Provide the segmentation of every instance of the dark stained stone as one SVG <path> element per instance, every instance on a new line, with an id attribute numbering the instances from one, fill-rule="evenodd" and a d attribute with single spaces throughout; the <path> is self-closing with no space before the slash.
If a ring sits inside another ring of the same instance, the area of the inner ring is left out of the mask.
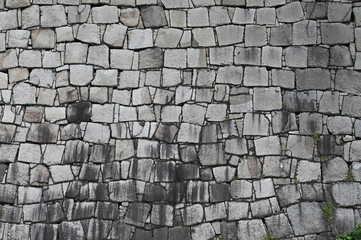
<path id="1" fill-rule="evenodd" d="M 221 225 L 221 233 L 222 239 L 227 240 L 232 240 L 237 239 L 237 224 L 234 222 L 222 222 Z"/>
<path id="2" fill-rule="evenodd" d="M 57 234 L 57 229 L 55 225 L 47 224 L 35 224 L 31 225 L 31 240 L 42 239 L 52 239 L 56 238 Z"/>
<path id="3" fill-rule="evenodd" d="M 177 165 L 176 172 L 176 176 L 178 181 L 190 180 L 199 179 L 200 175 L 199 174 L 199 166 L 194 164 L 179 164 L 181 165 Z"/>
<path id="4" fill-rule="evenodd" d="M 56 223 L 61 221 L 65 219 L 65 215 L 63 210 L 60 204 L 58 203 L 54 203 L 56 204 L 52 204 L 48 205 L 49 222 L 52 223 Z"/>
<path id="5" fill-rule="evenodd" d="M 110 146 L 111 145 L 93 145 L 91 148 L 89 160 L 89 162 L 102 163 L 110 162 L 114 160 L 115 148 Z"/>
<path id="6" fill-rule="evenodd" d="M 307 61 L 309 67 L 327 67 L 329 63 L 329 50 L 326 48 L 318 46 L 313 46 L 308 48 Z"/>
<path id="7" fill-rule="evenodd" d="M 111 222 L 97 219 L 91 219 L 89 225 L 87 233 L 87 239 L 89 240 L 93 240 L 106 239 L 111 229 Z"/>
<path id="8" fill-rule="evenodd" d="M 159 48 L 149 48 L 139 52 L 139 69 L 144 69 L 159 68 L 163 67 L 163 63 L 164 55 L 163 51 Z"/>
<path id="9" fill-rule="evenodd" d="M 36 106 L 28 106 L 25 111 L 23 119 L 23 121 L 35 123 L 37 123 L 41 122 L 44 112 L 44 107 Z"/>
<path id="10" fill-rule="evenodd" d="M 166 125 L 162 123 L 160 123 L 154 135 L 155 138 L 161 141 L 168 142 L 172 142 L 175 136 L 178 131 L 178 127 L 174 125 Z"/>
<path id="11" fill-rule="evenodd" d="M 336 139 L 335 136 L 331 135 L 324 135 L 320 137 L 320 141 L 318 143 L 318 150 L 321 156 L 324 155 L 335 155 L 342 156 L 343 152 L 343 146 L 336 143 Z"/>
<path id="12" fill-rule="evenodd" d="M 56 143 L 57 141 L 58 131 L 59 129 L 59 125 L 55 124 L 46 123 L 42 123 L 36 124 L 38 123 L 33 123 L 30 128 L 27 138 L 27 141 L 39 143 Z"/>
<path id="13" fill-rule="evenodd" d="M 50 175 L 49 171 L 47 167 L 43 165 L 37 165 L 37 166 L 31 169 L 30 176 L 30 184 L 36 186 L 40 186 L 48 184 Z"/>
<path id="14" fill-rule="evenodd" d="M 110 163 L 107 163 L 103 165 L 103 181 L 119 180 L 120 178 L 120 163 L 118 162 L 114 162 Z"/>
<path id="15" fill-rule="evenodd" d="M 77 202 L 75 205 L 72 218 L 74 220 L 88 219 L 94 216 L 95 214 L 95 209 L 96 203 L 94 202 Z"/>
<path id="16" fill-rule="evenodd" d="M 67 140 L 80 139 L 82 136 L 81 130 L 79 125 L 72 123 L 74 124 L 69 124 L 60 128 L 60 136 L 61 140 Z"/>
<path id="17" fill-rule="evenodd" d="M 79 195 L 80 189 L 82 185 L 83 184 L 79 181 L 71 181 L 69 185 L 65 194 L 65 197 L 70 198 L 77 198 Z"/>
<path id="18" fill-rule="evenodd" d="M 211 184 L 210 187 L 210 198 L 211 202 L 218 202 L 229 201 L 230 199 L 230 191 L 229 184 L 225 184 L 225 183 L 223 184 Z"/>
<path id="19" fill-rule="evenodd" d="M 143 7 L 140 12 L 142 17 L 145 28 L 160 27 L 167 26 L 168 24 L 163 7 L 157 6 L 146 6 L 148 7 Z"/>
<path id="20" fill-rule="evenodd" d="M 143 198 L 144 201 L 149 202 L 157 202 L 162 200 L 165 192 L 165 190 L 163 186 L 157 184 L 147 183 L 145 186 Z"/>
<path id="21" fill-rule="evenodd" d="M 100 169 L 100 165 L 90 164 L 83 164 L 80 172 L 79 179 L 83 181 L 97 181 Z"/>
<path id="22" fill-rule="evenodd" d="M 136 202 L 129 204 L 127 212 L 125 216 L 125 219 L 126 223 L 140 227 L 144 227 L 145 222 L 148 216 L 152 206 L 146 203 Z"/>
<path id="23" fill-rule="evenodd" d="M 123 202 L 127 201 L 128 202 L 135 201 L 136 199 L 136 185 L 135 181 L 131 180 L 121 180 L 123 181 L 118 181 L 109 183 L 110 200 L 118 202 Z"/>
<path id="24" fill-rule="evenodd" d="M 0 212 L 1 212 L 0 216 L 0 220 L 1 222 L 14 223 L 20 223 L 22 215 L 22 208 L 20 207 L 11 206 L 7 205 L 3 205 L 5 206 L 0 206 Z"/>
<path id="25" fill-rule="evenodd" d="M 295 92 L 289 91 L 284 93 L 283 98 L 283 106 L 285 110 L 292 112 L 313 112 L 317 111 L 317 104 L 316 93 L 317 92 L 313 91 Z"/>
<path id="26" fill-rule="evenodd" d="M 80 102 L 82 103 L 77 103 L 69 104 L 67 108 L 67 119 L 69 123 L 89 122 L 90 121 L 91 113 L 91 103 L 87 102 Z"/>
<path id="27" fill-rule="evenodd" d="M 209 186 L 208 182 L 196 181 L 192 182 L 189 182 L 187 188 L 186 198 L 187 202 L 198 203 L 204 203 L 209 202 Z"/>
<path id="28" fill-rule="evenodd" d="M 14 204 L 15 202 L 17 192 L 17 188 L 15 185 L 7 184 L 0 184 L 0 203 L 7 203 Z"/>
<path id="29" fill-rule="evenodd" d="M 134 235 L 132 239 L 133 240 L 151 240 L 152 238 L 152 232 L 150 231 L 145 230 L 138 228 L 136 228 Z"/>
<path id="30" fill-rule="evenodd" d="M 201 134 L 201 142 L 204 143 L 216 143 L 218 140 L 218 136 L 219 128 L 217 124 L 213 124 L 206 126 L 202 127 Z"/>
<path id="31" fill-rule="evenodd" d="M 105 219 L 114 220 L 118 219 L 118 205 L 117 203 L 105 202 L 98 202 L 96 212 L 95 214 L 97 218 L 101 219 Z"/>
<path id="32" fill-rule="evenodd" d="M 169 229 L 169 239 L 176 240 L 191 240 L 191 236 L 190 229 L 189 227 L 174 227 Z"/>
<path id="33" fill-rule="evenodd" d="M 0 123 L 0 143 L 10 143 L 12 142 L 16 131 L 16 127 L 15 125 L 3 124 Z"/>
<path id="34" fill-rule="evenodd" d="M 173 203 L 180 203 L 184 200 L 187 186 L 188 185 L 184 182 L 172 182 L 174 183 L 170 183 L 170 187 L 167 190 L 164 198 L 166 198 L 163 200 Z"/>
<path id="35" fill-rule="evenodd" d="M 59 226 L 59 240 L 80 239 L 84 239 L 84 231 L 81 222 L 79 221 L 73 222 L 67 221 L 65 222 L 61 222 Z"/>
<path id="36" fill-rule="evenodd" d="M 158 182 L 167 182 L 174 181 L 176 178 L 176 169 L 175 162 L 168 161 L 166 162 L 157 162 L 155 165 L 155 181 Z"/>
<path id="37" fill-rule="evenodd" d="M 184 162 L 196 162 L 198 159 L 198 155 L 195 149 L 195 146 L 193 145 L 180 145 L 179 149 L 181 160 Z"/>
<path id="38" fill-rule="evenodd" d="M 90 184 L 89 185 L 89 200 L 104 201 L 108 200 L 108 187 L 106 183 L 92 183 Z"/>
<path id="39" fill-rule="evenodd" d="M 112 230 L 110 235 L 111 237 L 111 239 L 124 240 L 130 240 L 131 230 L 132 232 L 132 227 L 129 225 L 128 225 L 121 221 L 117 221 L 113 222 Z"/>
<path id="40" fill-rule="evenodd" d="M 64 160 L 63 158 L 64 163 L 82 163 L 87 162 L 88 158 L 88 154 L 89 144 L 78 140 L 72 140 L 74 141 L 70 141 L 66 142 L 65 150 L 64 155 Z"/>
<path id="41" fill-rule="evenodd" d="M 154 231 L 153 238 L 151 239 L 155 240 L 168 239 L 168 228 L 164 227 L 163 228 L 155 229 Z M 172 239 L 174 238 L 169 238 Z"/>

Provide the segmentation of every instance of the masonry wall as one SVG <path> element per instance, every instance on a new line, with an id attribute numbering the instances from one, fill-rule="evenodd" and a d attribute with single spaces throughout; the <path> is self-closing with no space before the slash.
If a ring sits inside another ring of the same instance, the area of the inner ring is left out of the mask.
<path id="1" fill-rule="evenodd" d="M 348 231 L 361 221 L 361 8 L 357 1 L 223 0 L 0 0 L 0 240 L 104 239 L 205 240 L 209 239 L 236 240 L 260 240 L 265 239 L 322 240 L 335 239 L 335 235 Z"/>

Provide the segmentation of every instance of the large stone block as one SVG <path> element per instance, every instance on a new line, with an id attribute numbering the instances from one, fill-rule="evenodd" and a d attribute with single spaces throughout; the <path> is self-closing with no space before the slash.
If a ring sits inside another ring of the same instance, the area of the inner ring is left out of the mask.
<path id="1" fill-rule="evenodd" d="M 148 7 L 141 8 L 141 9 L 140 13 L 143 21 L 143 23 L 146 28 L 161 27 L 167 26 L 168 24 L 163 7 L 157 6 L 146 6 Z"/>
<path id="2" fill-rule="evenodd" d="M 44 27 L 56 27 L 60 26 L 67 25 L 67 19 L 65 11 L 65 7 L 62 5 L 54 5 L 52 6 L 42 6 L 40 7 L 41 13 L 41 26 Z"/>
<path id="3" fill-rule="evenodd" d="M 27 141 L 39 143 L 56 143 L 57 141 L 58 134 L 59 130 L 59 125 L 55 124 L 45 123 L 38 123 L 40 124 L 33 123 L 30 128 L 27 138 Z"/>
<path id="4" fill-rule="evenodd" d="M 354 33 L 352 25 L 348 24 L 338 23 L 322 23 L 321 26 L 321 33 L 322 43 L 325 44 L 333 45 L 338 44 L 347 44 L 353 41 L 354 41 Z"/>

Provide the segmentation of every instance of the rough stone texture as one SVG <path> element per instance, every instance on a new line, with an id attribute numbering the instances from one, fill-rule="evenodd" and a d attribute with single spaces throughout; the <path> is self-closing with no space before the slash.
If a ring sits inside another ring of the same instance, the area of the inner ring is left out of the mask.
<path id="1" fill-rule="evenodd" d="M 239 239 L 264 239 L 269 231 L 276 239 L 335 239 L 335 233 L 349 231 L 359 220 L 361 165 L 361 75 L 361 6 L 354 1 L 252 0 L 0 0 L 0 212 L 0 239 L 162 239 L 166 240 Z M 327 201 L 335 205 L 331 227 L 325 221 L 322 208 Z"/>

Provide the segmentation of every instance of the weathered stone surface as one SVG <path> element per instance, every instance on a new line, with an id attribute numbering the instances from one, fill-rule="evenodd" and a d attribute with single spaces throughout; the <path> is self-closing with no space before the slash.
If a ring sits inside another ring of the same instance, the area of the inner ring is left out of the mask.
<path id="1" fill-rule="evenodd" d="M 317 30 L 316 21 L 308 20 L 304 20 L 293 24 L 293 44 L 296 45 L 312 45 L 316 44 L 317 38 Z"/>
<path id="2" fill-rule="evenodd" d="M 67 20 L 64 6 L 60 5 L 55 5 L 53 6 L 41 6 L 40 8 L 41 12 L 41 16 L 40 23 L 41 21 L 41 26 L 46 27 L 55 27 L 62 26 L 67 24 Z"/>
<path id="3" fill-rule="evenodd" d="M 42 143 L 56 143 L 58 135 L 59 127 L 57 124 L 43 123 L 38 124 L 34 123 L 33 123 L 30 128 L 27 138 L 27 140 L 31 142 Z"/>
<path id="4" fill-rule="evenodd" d="M 313 155 L 314 140 L 312 137 L 293 135 L 289 135 L 287 143 L 287 155 L 294 157 L 306 159 L 312 159 Z"/>
<path id="5" fill-rule="evenodd" d="M 0 53 L 0 70 L 3 70 L 15 67 L 19 66 L 18 65 L 18 58 L 15 50 L 14 49 L 10 49 L 2 53 Z M 22 59 L 23 54 L 20 54 L 19 62 L 21 66 L 23 62 Z M 22 53 L 24 53 L 23 51 Z"/>
<path id="6" fill-rule="evenodd" d="M 197 225 L 191 228 L 192 235 L 192 239 L 197 239 L 201 240 L 212 239 L 216 235 L 212 226 L 210 223 L 202 223 L 204 224 Z"/>
<path id="7" fill-rule="evenodd" d="M 78 140 L 74 140 L 70 141 L 67 141 L 65 148 L 64 157 L 63 161 L 65 162 L 63 163 L 82 163 L 87 161 L 88 159 L 88 154 L 89 144 L 86 143 Z"/>
<path id="8" fill-rule="evenodd" d="M 151 210 L 151 206 L 150 205 L 145 203 L 135 202 L 136 203 L 131 203 L 128 208 L 128 210 L 125 217 L 125 221 L 130 224 L 133 225 L 141 227 L 143 227 L 150 211 Z"/>
<path id="9" fill-rule="evenodd" d="M 85 235 L 84 232 L 83 228 L 80 221 L 71 222 L 69 221 L 63 221 L 59 226 L 59 239 L 63 240 L 70 239 L 73 237 L 77 238 L 78 239 L 83 239 Z"/>
<path id="10" fill-rule="evenodd" d="M 342 110 L 341 114 L 344 115 L 346 115 L 354 117 L 361 117 L 361 97 L 357 96 L 347 95 L 349 96 L 345 96 L 343 100 Z"/>
<path id="11" fill-rule="evenodd" d="M 237 235 L 239 239 L 247 239 L 251 240 L 262 239 L 262 237 L 266 235 L 266 230 L 264 225 L 260 219 L 257 219 L 253 220 L 242 220 L 238 222 L 238 224 Z"/>
<path id="12" fill-rule="evenodd" d="M 351 25 L 349 25 L 341 23 L 322 23 L 321 26 L 321 31 L 322 43 L 331 45 L 340 44 L 346 44 L 352 42 L 354 38 L 354 33 Z"/>
<path id="13" fill-rule="evenodd" d="M 70 68 L 70 83 L 76 85 L 81 86 L 88 85 L 93 79 L 93 66 L 87 65 L 71 65 Z"/>
<path id="14" fill-rule="evenodd" d="M 165 14 L 164 10 L 162 7 L 158 6 L 148 6 L 143 8 L 142 8 L 140 12 L 143 22 L 143 23 L 146 28 L 159 27 L 167 26 L 168 24 Z"/>
<path id="15" fill-rule="evenodd" d="M 335 83 L 335 89 L 338 90 L 349 93 L 358 94 L 360 94 L 360 90 L 361 86 L 358 80 L 360 76 L 360 73 L 356 71 L 348 70 L 340 70 L 336 72 Z"/>
<path id="16" fill-rule="evenodd" d="M 100 45 L 98 46 L 90 46 L 88 52 L 87 63 L 92 65 L 99 66 L 105 68 L 109 68 L 109 50 L 108 46 L 104 45 Z M 93 72 L 90 73 L 93 74 Z M 69 76 L 72 77 L 72 75 Z"/>
<path id="17" fill-rule="evenodd" d="M 3 30 L 14 29 L 18 27 L 19 25 L 17 17 L 17 11 L 15 10 L 8 10 L 10 11 L 5 11 L 0 13 L 0 29 Z"/>

